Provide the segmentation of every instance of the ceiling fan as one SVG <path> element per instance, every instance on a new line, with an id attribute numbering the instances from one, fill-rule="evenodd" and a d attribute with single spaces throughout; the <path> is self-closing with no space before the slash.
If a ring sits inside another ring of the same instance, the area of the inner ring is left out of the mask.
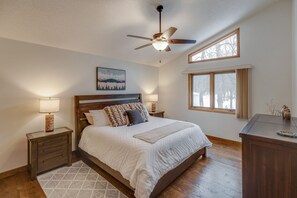
<path id="1" fill-rule="evenodd" d="M 127 37 L 131 37 L 136 38 L 143 39 L 151 41 L 151 43 L 146 44 L 136 48 L 134 49 L 136 50 L 153 45 L 153 47 L 157 50 L 161 51 L 164 50 L 167 52 L 171 51 L 171 50 L 168 44 L 192 44 L 196 43 L 196 40 L 180 39 L 170 39 L 172 35 L 176 32 L 177 28 L 173 27 L 171 27 L 162 33 L 161 28 L 161 13 L 163 9 L 163 7 L 164 6 L 160 5 L 156 8 L 159 13 L 159 33 L 154 34 L 152 38 L 145 37 L 141 36 L 131 35 L 127 35 Z"/>

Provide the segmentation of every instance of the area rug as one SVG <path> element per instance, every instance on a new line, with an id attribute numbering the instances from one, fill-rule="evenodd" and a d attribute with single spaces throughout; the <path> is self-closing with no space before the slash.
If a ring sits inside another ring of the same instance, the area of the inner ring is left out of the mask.
<path id="1" fill-rule="evenodd" d="M 77 162 L 73 163 L 71 167 L 67 167 L 67 166 L 59 168 L 36 177 L 43 190 L 48 198 L 128 198 L 112 185 L 108 181 L 87 165 L 81 161 Z"/>

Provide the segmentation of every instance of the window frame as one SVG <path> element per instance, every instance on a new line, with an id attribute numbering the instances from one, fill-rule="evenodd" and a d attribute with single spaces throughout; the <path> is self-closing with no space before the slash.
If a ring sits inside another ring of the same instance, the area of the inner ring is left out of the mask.
<path id="1" fill-rule="evenodd" d="M 231 109 L 215 108 L 215 77 L 214 79 L 215 74 L 233 73 L 237 74 L 235 70 L 225 70 L 223 71 L 204 72 L 194 73 L 189 73 L 188 76 L 188 109 L 191 110 L 203 111 L 212 112 L 222 113 L 229 114 L 234 114 L 236 113 L 236 109 Z M 193 76 L 198 75 L 206 75 L 206 74 L 210 75 L 210 107 L 199 107 L 193 106 Z M 237 79 L 236 82 L 237 84 Z"/>
<path id="2" fill-rule="evenodd" d="M 240 28 L 237 28 L 237 29 L 223 36 L 212 42 L 197 50 L 193 52 L 188 55 L 188 62 L 189 64 L 203 62 L 218 60 L 228 59 L 233 58 L 239 58 L 240 56 Z M 229 37 L 234 36 L 232 35 L 237 35 L 237 55 L 232 56 L 228 56 L 217 58 L 208 59 L 202 60 L 192 61 L 192 56 L 197 55 L 195 54 L 199 53 L 204 50 L 224 40 Z"/>

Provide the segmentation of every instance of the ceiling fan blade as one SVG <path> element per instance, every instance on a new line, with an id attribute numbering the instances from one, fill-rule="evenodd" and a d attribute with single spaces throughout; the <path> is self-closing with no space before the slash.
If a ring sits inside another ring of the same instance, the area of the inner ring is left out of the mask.
<path id="1" fill-rule="evenodd" d="M 166 53 L 167 52 L 171 51 L 171 47 L 170 49 L 169 44 L 165 49 Z"/>
<path id="2" fill-rule="evenodd" d="M 151 43 L 147 43 L 149 44 L 146 44 L 136 48 L 134 49 L 136 50 L 146 47 L 150 46 L 151 45 L 153 44 Z"/>
<path id="3" fill-rule="evenodd" d="M 148 40 L 152 41 L 153 39 L 146 37 L 139 36 L 133 35 L 127 35 L 127 37 L 131 37 L 136 38 Z"/>
<path id="4" fill-rule="evenodd" d="M 173 27 L 171 27 L 165 31 L 160 37 L 161 38 L 163 38 L 167 40 L 168 39 L 176 32 L 177 28 Z"/>
<path id="5" fill-rule="evenodd" d="M 196 40 L 182 39 L 172 39 L 168 40 L 168 43 L 175 44 L 192 44 L 196 43 Z"/>

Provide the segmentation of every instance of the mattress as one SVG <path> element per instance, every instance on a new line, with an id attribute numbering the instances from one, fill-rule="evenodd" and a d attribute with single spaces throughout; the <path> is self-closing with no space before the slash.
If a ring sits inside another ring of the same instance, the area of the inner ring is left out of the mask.
<path id="1" fill-rule="evenodd" d="M 116 127 L 106 126 L 100 126 L 90 125 L 84 129 L 79 145 L 80 148 L 89 154 L 95 157 L 113 169 L 120 172 L 123 177 L 129 181 L 131 186 L 135 189 L 135 198 L 148 198 L 160 178 L 169 171 L 173 169 L 194 153 L 204 147 L 210 147 L 212 144 L 207 138 L 201 130 L 199 126 L 191 123 L 193 127 L 187 128 L 163 138 L 152 144 L 133 137 L 133 135 L 142 133 L 176 122 L 175 120 L 154 117 L 150 117 L 149 122 L 143 123 L 137 125 Z"/>

